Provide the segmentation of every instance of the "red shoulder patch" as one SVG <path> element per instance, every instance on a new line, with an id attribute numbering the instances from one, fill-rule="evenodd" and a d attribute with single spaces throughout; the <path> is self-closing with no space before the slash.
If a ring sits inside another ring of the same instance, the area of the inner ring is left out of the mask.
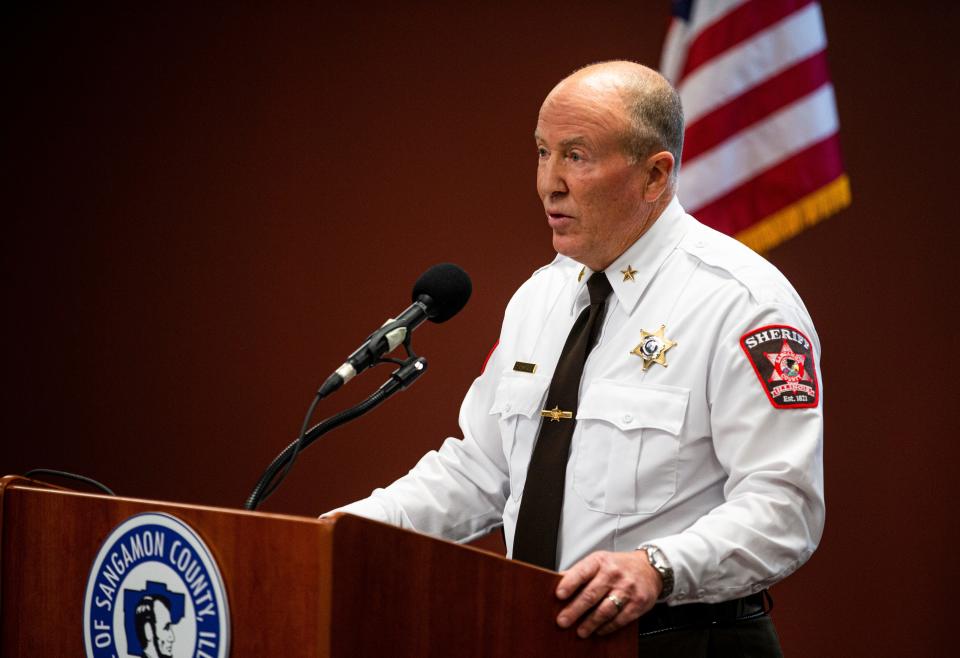
<path id="1" fill-rule="evenodd" d="M 484 373 L 488 363 L 494 352 L 499 344 L 499 339 L 491 349 L 483 363 L 480 374 L 482 375 Z"/>
<path id="2" fill-rule="evenodd" d="M 752 366 L 771 404 L 777 408 L 808 408 L 818 406 L 819 388 L 812 343 L 803 333 L 788 325 L 768 325 L 747 332 L 740 338 L 740 345 Z"/>

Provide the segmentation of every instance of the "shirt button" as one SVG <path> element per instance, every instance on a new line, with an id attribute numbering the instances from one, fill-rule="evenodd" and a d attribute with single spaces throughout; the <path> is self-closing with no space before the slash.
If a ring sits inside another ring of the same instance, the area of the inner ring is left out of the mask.
<path id="1" fill-rule="evenodd" d="M 504 410 L 508 412 L 511 410 L 511 406 L 509 403 L 504 406 Z"/>
<path id="2" fill-rule="evenodd" d="M 623 417 L 623 421 L 626 423 L 630 423 L 633 419 L 633 416 L 630 414 L 625 414 Z"/>

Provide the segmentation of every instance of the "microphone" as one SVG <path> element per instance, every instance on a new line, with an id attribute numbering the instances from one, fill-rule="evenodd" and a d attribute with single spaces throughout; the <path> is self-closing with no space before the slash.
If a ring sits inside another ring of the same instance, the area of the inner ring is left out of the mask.
<path id="1" fill-rule="evenodd" d="M 325 381 L 318 391 L 318 397 L 325 397 L 339 388 L 359 373 L 377 363 L 381 356 L 390 352 L 405 341 L 410 333 L 426 320 L 439 323 L 449 320 L 465 306 L 472 292 L 472 283 L 466 272 L 458 266 L 450 263 L 442 263 L 433 266 L 423 273 L 414 284 L 411 296 L 413 303 L 395 319 L 388 319 L 384 325 L 369 336 L 365 342 Z"/>

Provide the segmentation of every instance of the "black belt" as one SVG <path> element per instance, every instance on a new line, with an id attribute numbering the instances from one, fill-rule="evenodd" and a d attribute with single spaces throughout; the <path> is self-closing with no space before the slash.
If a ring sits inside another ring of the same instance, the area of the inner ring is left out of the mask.
<path id="1" fill-rule="evenodd" d="M 772 609 L 773 603 L 768 591 L 764 591 L 738 599 L 713 604 L 699 603 L 671 606 L 662 603 L 656 605 L 638 620 L 638 630 L 640 635 L 647 635 L 676 630 L 698 628 L 758 618 L 767 615 Z"/>

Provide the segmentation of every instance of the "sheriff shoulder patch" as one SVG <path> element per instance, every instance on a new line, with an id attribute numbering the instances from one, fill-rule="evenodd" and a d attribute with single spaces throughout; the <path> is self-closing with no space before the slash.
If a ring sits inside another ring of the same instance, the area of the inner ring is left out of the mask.
<path id="1" fill-rule="evenodd" d="M 770 325 L 751 330 L 741 337 L 740 344 L 772 405 L 777 408 L 805 408 L 817 406 L 819 392 L 815 359 L 811 342 L 803 333 L 792 327 L 784 325 Z"/>

